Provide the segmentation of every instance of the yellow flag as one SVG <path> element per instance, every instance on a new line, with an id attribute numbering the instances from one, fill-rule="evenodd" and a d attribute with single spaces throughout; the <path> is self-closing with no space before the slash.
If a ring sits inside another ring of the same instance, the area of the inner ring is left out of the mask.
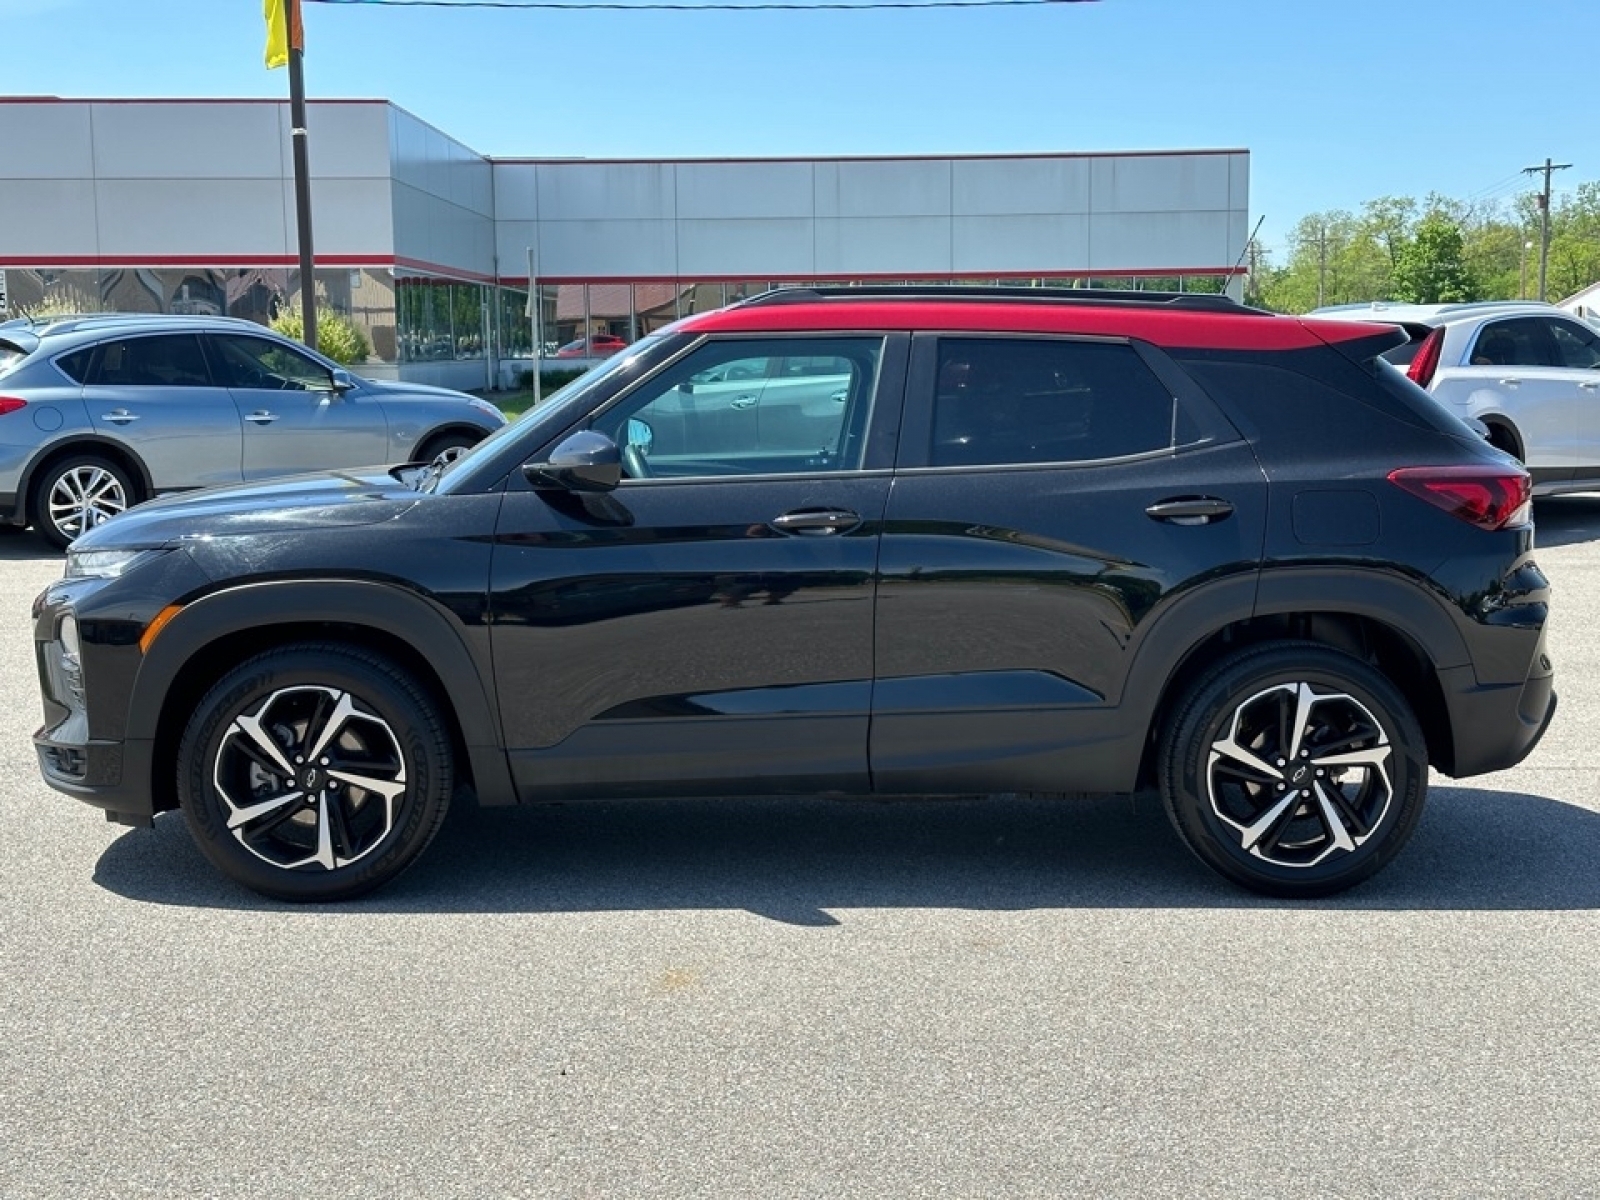
<path id="1" fill-rule="evenodd" d="M 263 13 L 267 27 L 267 40 L 265 54 L 265 65 L 270 69 L 284 66 L 288 63 L 290 49 L 303 50 L 303 31 L 298 3 L 293 0 L 263 0 Z"/>

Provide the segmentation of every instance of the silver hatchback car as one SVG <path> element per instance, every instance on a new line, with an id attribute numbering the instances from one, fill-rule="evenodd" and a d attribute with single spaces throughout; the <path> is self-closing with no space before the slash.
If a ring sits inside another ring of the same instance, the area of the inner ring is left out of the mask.
<path id="1" fill-rule="evenodd" d="M 0 324 L 0 521 L 31 526 L 57 546 L 65 547 L 84 531 L 157 494 L 307 471 L 426 460 L 470 446 L 506 422 L 496 406 L 466 393 L 422 385 L 366 380 L 264 327 L 242 319 L 112 313 Z"/>

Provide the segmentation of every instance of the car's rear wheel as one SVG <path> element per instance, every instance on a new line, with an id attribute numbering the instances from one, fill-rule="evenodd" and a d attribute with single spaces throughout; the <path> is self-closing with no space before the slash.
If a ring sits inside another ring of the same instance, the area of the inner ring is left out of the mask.
<path id="1" fill-rule="evenodd" d="M 1250 889 L 1277 896 L 1310 897 L 1336 893 L 1373 875 L 1399 852 L 1415 828 L 1425 802 L 1427 767 L 1424 737 L 1403 695 L 1381 672 L 1349 654 L 1310 642 L 1281 642 L 1240 652 L 1201 677 L 1187 692 L 1168 731 L 1160 761 L 1160 784 L 1168 814 L 1183 840 L 1199 858 L 1221 874 Z"/>
<path id="2" fill-rule="evenodd" d="M 86 454 L 72 456 L 52 464 L 41 473 L 34 485 L 30 507 L 31 521 L 38 533 L 56 547 L 64 549 L 85 532 L 121 513 L 140 500 L 134 483 L 124 468 L 104 457 Z"/>
<path id="3" fill-rule="evenodd" d="M 1525 461 L 1522 443 L 1515 430 L 1500 422 L 1490 422 L 1488 426 L 1488 443 L 1521 462 Z"/>
<path id="4" fill-rule="evenodd" d="M 200 702 L 183 735 L 178 754 L 178 796 L 192 835 L 206 857 L 238 883 L 271 897 L 302 902 L 342 900 L 383 885 L 413 862 L 436 835 L 449 805 L 453 768 L 450 737 L 435 702 L 410 676 L 389 661 L 359 649 L 333 644 L 308 644 L 271 651 L 249 659 L 226 674 Z"/>

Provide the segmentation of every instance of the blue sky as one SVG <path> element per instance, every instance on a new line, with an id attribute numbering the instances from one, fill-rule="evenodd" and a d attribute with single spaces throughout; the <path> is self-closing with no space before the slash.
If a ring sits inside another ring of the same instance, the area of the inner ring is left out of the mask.
<path id="1" fill-rule="evenodd" d="M 1251 221 L 1265 215 L 1262 237 L 1281 261 L 1284 236 L 1300 217 L 1392 194 L 1493 200 L 1533 187 L 1519 169 L 1551 157 L 1574 167 L 1555 176 L 1558 190 L 1600 178 L 1600 114 L 1594 89 L 1600 46 L 1600 0 L 1101 0 L 1021 8 L 856 12 L 561 12 L 305 4 L 309 95 L 388 98 L 477 150 L 491 155 L 622 157 L 793 156 L 1243 148 L 1252 152 Z M 0 0 L 5 51 L 0 94 L 78 97 L 282 97 L 288 73 L 264 69 L 261 0 Z"/>

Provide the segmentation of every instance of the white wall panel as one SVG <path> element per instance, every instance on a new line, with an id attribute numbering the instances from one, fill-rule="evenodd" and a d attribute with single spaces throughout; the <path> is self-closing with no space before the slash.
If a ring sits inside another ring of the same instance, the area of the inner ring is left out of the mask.
<path id="1" fill-rule="evenodd" d="M 1176 213 L 1135 213 L 1096 215 L 1090 219 L 1090 270 L 1175 270 L 1232 265 L 1227 256 L 1231 227 L 1237 223 L 1234 215 L 1225 211 Z"/>
<path id="2" fill-rule="evenodd" d="M 1090 209 L 1091 158 L 1042 158 L 1038 159 L 988 159 L 958 160 L 953 163 L 953 211 L 956 216 L 1085 213 Z"/>
<path id="3" fill-rule="evenodd" d="M 292 226 L 286 224 L 283 186 L 279 180 L 101 179 L 96 185 L 100 253 L 109 256 L 168 256 L 189 258 L 211 254 L 222 256 L 282 255 L 293 251 Z"/>
<path id="4" fill-rule="evenodd" d="M 394 252 L 394 213 L 390 181 L 386 178 L 374 179 L 316 179 L 312 194 L 313 241 L 317 255 L 360 256 L 383 260 Z M 293 181 L 281 181 L 291 252 L 297 250 L 298 238 Z"/>
<path id="5" fill-rule="evenodd" d="M 95 174 L 101 179 L 254 179 L 278 177 L 287 167 L 280 141 L 279 105 L 268 103 L 151 103 L 119 102 L 92 105 Z"/>
<path id="6" fill-rule="evenodd" d="M 390 174 L 389 109 L 385 103 L 312 103 L 308 105 L 308 148 L 313 178 L 388 178 Z M 292 143 L 283 150 L 292 174 Z M 290 129 L 287 108 L 280 108 L 286 133 Z"/>
<path id="7" fill-rule="evenodd" d="M 836 163 L 836 193 L 832 209 L 839 217 L 948 216 L 952 210 L 952 162 L 948 160 L 908 160 L 870 161 L 847 160 Z M 820 216 L 825 215 L 823 191 L 819 175 L 817 211 Z"/>
<path id="8" fill-rule="evenodd" d="M 27 179 L 87 179 L 93 175 L 92 107 L 87 103 L 33 103 L 17 106 L 9 111 L 5 123 L 3 158 L 0 162 L 0 180 Z"/>
<path id="9" fill-rule="evenodd" d="M 393 241 L 394 253 L 399 257 L 479 275 L 494 274 L 492 222 L 487 218 L 413 187 L 395 183 L 393 190 L 394 231 Z"/>
<path id="10" fill-rule="evenodd" d="M 678 222 L 678 272 L 684 276 L 719 278 L 754 277 L 781 278 L 814 273 L 814 238 L 812 222 L 800 219 L 755 219 L 751 220 L 686 220 Z"/>
<path id="11" fill-rule="evenodd" d="M 96 218 L 95 186 L 89 179 L 11 179 L 0 187 L 0 268 L 5 265 L 4 256 L 10 254 L 22 258 L 57 255 L 67 258 L 83 258 L 99 252 Z"/>
<path id="12" fill-rule="evenodd" d="M 1234 154 L 1229 156 L 1230 177 L 1229 207 L 1243 214 L 1248 214 L 1249 159 L 1246 154 Z"/>
<path id="13" fill-rule="evenodd" d="M 955 218 L 953 232 L 954 243 L 952 272 L 959 275 L 1024 274 L 1081 270 L 1089 268 L 1089 216 L 1080 214 L 1055 215 L 981 216 Z"/>
<path id="14" fill-rule="evenodd" d="M 810 217 L 813 212 L 813 164 L 806 162 L 771 162 L 717 163 L 691 162 L 676 164 L 677 215 L 682 219 L 746 219 Z"/>
<path id="15" fill-rule="evenodd" d="M 1222 209 L 1228 207 L 1230 194 L 1229 156 L 1222 154 L 1167 155 L 1098 157 L 1092 160 L 1091 205 L 1095 213 L 1136 212 L 1181 212 L 1197 209 Z"/>
<path id="16" fill-rule="evenodd" d="M 678 271 L 673 222 L 662 220 L 570 220 L 542 222 L 539 227 L 538 270 L 541 277 L 580 277 L 630 279 L 674 276 Z M 503 268 L 507 274 L 522 275 L 526 270 L 525 252 Z"/>
<path id="17" fill-rule="evenodd" d="M 948 217 L 874 217 L 816 221 L 816 273 L 831 277 L 849 277 L 856 274 L 944 274 L 952 271 L 952 223 Z"/>
<path id="18" fill-rule="evenodd" d="M 536 178 L 538 212 L 547 220 L 672 220 L 677 216 L 673 164 L 585 163 L 540 164 Z"/>
<path id="19" fill-rule="evenodd" d="M 536 220 L 538 216 L 537 189 L 537 165 L 530 163 L 493 163 L 494 214 L 502 224 Z"/>

